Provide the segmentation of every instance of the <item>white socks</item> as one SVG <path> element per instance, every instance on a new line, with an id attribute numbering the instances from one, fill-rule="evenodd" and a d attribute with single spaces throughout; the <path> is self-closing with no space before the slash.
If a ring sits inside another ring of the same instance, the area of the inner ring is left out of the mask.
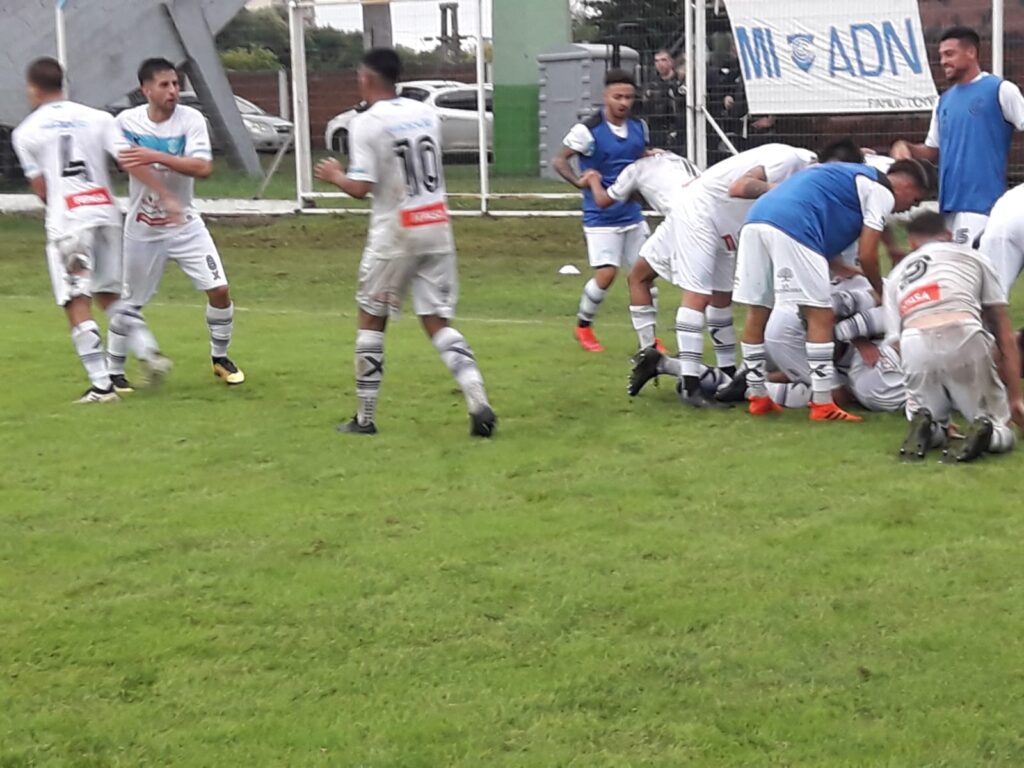
<path id="1" fill-rule="evenodd" d="M 92 386 L 101 390 L 109 390 L 112 386 L 108 372 L 101 334 L 95 321 L 90 319 L 75 326 L 71 329 L 71 338 Z"/>
<path id="2" fill-rule="evenodd" d="M 817 404 L 826 404 L 832 402 L 832 391 L 835 386 L 834 349 L 834 343 L 815 343 L 807 342 L 805 346 L 810 372 L 812 395 L 812 403 Z"/>
<path id="3" fill-rule="evenodd" d="M 452 374 L 463 393 L 470 413 L 476 413 L 489 405 L 482 376 L 473 353 L 462 334 L 454 328 L 445 327 L 433 336 L 432 342 L 439 353 L 443 362 Z"/>
<path id="4" fill-rule="evenodd" d="M 769 395 L 766 386 L 766 351 L 764 343 L 756 344 L 741 343 L 744 366 L 747 370 L 747 379 L 748 393 L 750 397 L 765 397 Z"/>
<path id="5" fill-rule="evenodd" d="M 604 301 L 607 291 L 598 286 L 596 279 L 592 278 L 585 284 L 580 301 L 577 318 L 582 322 L 589 325 L 593 322 L 600 304 Z"/>
<path id="6" fill-rule="evenodd" d="M 146 324 L 140 309 L 126 304 L 124 301 L 119 300 L 107 308 L 109 323 L 110 348 L 108 356 L 114 360 L 111 373 L 123 373 L 125 352 L 129 351 L 139 360 L 149 360 L 159 353 L 159 347 L 155 338 Z"/>
<path id="7" fill-rule="evenodd" d="M 704 316 L 701 312 L 681 306 L 677 311 L 676 318 L 676 333 L 679 359 L 683 376 L 699 377 L 703 360 L 703 334 Z"/>
<path id="8" fill-rule="evenodd" d="M 705 312 L 710 337 L 715 351 L 717 367 L 725 369 L 735 369 L 736 363 L 736 335 L 733 320 L 733 315 L 731 307 L 720 308 L 709 305 Z"/>
<path id="9" fill-rule="evenodd" d="M 361 330 L 357 332 L 354 357 L 356 389 L 358 404 L 357 421 L 362 425 L 373 423 L 383 374 L 384 357 L 383 353 L 384 333 L 380 331 Z"/>
<path id="10" fill-rule="evenodd" d="M 655 305 L 630 305 L 629 310 L 632 323 L 637 335 L 640 349 L 645 349 L 654 345 L 656 337 L 656 325 L 657 311 Z"/>
<path id="11" fill-rule="evenodd" d="M 207 304 L 206 311 L 206 319 L 209 330 L 211 345 L 211 357 L 226 357 L 232 336 L 233 328 L 233 316 L 234 312 L 233 303 L 225 308 L 218 308 Z"/>

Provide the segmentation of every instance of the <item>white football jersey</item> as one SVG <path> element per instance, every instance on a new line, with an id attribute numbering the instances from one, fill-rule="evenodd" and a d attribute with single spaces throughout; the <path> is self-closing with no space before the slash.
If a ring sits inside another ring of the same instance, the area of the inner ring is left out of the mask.
<path id="1" fill-rule="evenodd" d="M 125 138 L 133 145 L 159 151 L 173 156 L 212 159 L 210 139 L 205 119 L 199 111 L 191 107 L 178 105 L 167 121 L 155 122 L 149 118 L 148 105 L 142 105 L 122 112 L 117 117 L 117 122 Z M 156 240 L 172 235 L 186 223 L 198 219 L 198 213 L 193 206 L 194 178 L 172 171 L 164 166 L 157 164 L 150 166 L 182 206 L 185 222 L 178 225 L 172 224 L 158 194 L 135 179 L 130 180 L 130 198 L 125 230 L 126 236 L 136 240 Z"/>
<path id="2" fill-rule="evenodd" d="M 739 232 L 754 201 L 730 197 L 728 190 L 731 184 L 757 167 L 764 167 L 767 183 L 778 184 L 818 161 L 816 155 L 812 151 L 775 143 L 748 150 L 719 162 L 703 172 L 698 180 L 687 187 L 686 196 L 702 209 L 730 250 L 734 250 Z"/>
<path id="3" fill-rule="evenodd" d="M 117 129 L 114 118 L 107 113 L 70 101 L 63 100 L 42 104 L 13 131 L 12 142 L 26 177 L 32 179 L 43 177 L 46 184 L 46 231 L 51 240 L 82 229 L 98 226 L 119 226 L 121 221 L 119 210 L 112 194 L 108 170 L 108 156 L 116 158 L 119 152 L 130 147 Z"/>
<path id="4" fill-rule="evenodd" d="M 885 298 L 887 341 L 896 340 L 910 319 L 948 313 L 968 313 L 980 328 L 982 324 L 981 312 L 984 307 L 1008 304 L 1005 294 L 991 261 L 984 255 L 968 246 L 947 242 L 932 242 L 908 255 L 890 272 L 885 283 Z"/>
<path id="5" fill-rule="evenodd" d="M 375 103 L 352 121 L 350 128 L 350 161 L 347 174 L 350 179 L 373 183 L 373 202 L 367 249 L 384 258 L 412 253 L 420 254 L 448 252 L 455 250 L 446 200 L 446 190 L 442 164 L 441 134 L 438 118 L 432 109 L 414 100 L 398 97 Z"/>
<path id="6" fill-rule="evenodd" d="M 700 176 L 700 171 L 688 160 L 672 152 L 660 152 L 640 159 L 625 168 L 607 192 L 612 199 L 619 201 L 627 200 L 638 191 L 659 215 L 667 216 L 671 212 L 682 195 L 684 187 Z"/>

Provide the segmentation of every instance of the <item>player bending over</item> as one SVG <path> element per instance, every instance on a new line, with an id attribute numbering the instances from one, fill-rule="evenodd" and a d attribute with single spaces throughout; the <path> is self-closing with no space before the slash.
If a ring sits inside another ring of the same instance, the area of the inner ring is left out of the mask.
<path id="1" fill-rule="evenodd" d="M 361 199 L 373 193 L 373 206 L 366 247 L 360 265 L 356 299 L 359 311 L 355 351 L 355 364 L 358 411 L 350 422 L 338 425 L 338 431 L 357 434 L 376 434 L 375 412 L 384 369 L 384 334 L 389 315 L 397 312 L 410 288 L 415 311 L 429 337 L 464 394 L 470 417 L 472 436 L 492 437 L 498 421 L 489 403 L 476 358 L 461 333 L 448 324 L 457 303 L 456 254 L 446 201 L 446 190 L 441 161 L 441 134 L 436 114 L 420 102 L 395 96 L 402 65 L 396 51 L 377 47 L 366 53 L 357 72 L 360 95 L 370 107 L 352 122 L 350 137 L 350 163 L 347 175 L 335 159 L 322 160 L 316 167 L 317 178 L 335 185 L 350 196 Z"/>
<path id="2" fill-rule="evenodd" d="M 755 200 L 776 185 L 817 161 L 813 152 L 780 144 L 770 144 L 741 153 L 714 165 L 686 187 L 672 204 L 672 211 L 657 232 L 644 245 L 630 275 L 632 321 L 643 346 L 635 358 L 628 389 L 630 395 L 636 395 L 648 380 L 662 372 L 681 377 L 680 395 L 683 402 L 697 408 L 722 407 L 721 403 L 708 396 L 701 387 L 705 317 L 720 370 L 730 378 L 735 372 L 735 334 L 731 307 L 736 243 L 743 220 Z M 649 291 L 654 279 L 659 276 L 683 290 L 676 318 L 676 332 L 679 354 L 678 361 L 668 358 L 644 342 L 651 337 L 656 316 Z"/>
<path id="3" fill-rule="evenodd" d="M 878 259 L 878 247 L 887 215 L 909 209 L 924 197 L 928 188 L 928 174 L 917 160 L 894 163 L 887 175 L 861 164 L 831 163 L 808 169 L 765 195 L 751 208 L 739 244 L 736 300 L 749 305 L 742 345 L 749 389 L 750 413 L 758 416 L 782 409 L 769 398 L 765 383 L 766 362 L 765 329 L 774 303 L 797 303 L 807 323 L 806 353 L 811 373 L 812 397 L 810 419 L 861 421 L 837 406 L 831 398 L 835 383 L 832 298 L 829 281 L 829 263 L 859 237 L 859 262 L 872 288 L 880 295 L 882 288 Z"/>
<path id="4" fill-rule="evenodd" d="M 991 214 L 977 248 L 990 259 L 1004 289 L 1007 300 L 1014 285 L 1024 267 L 1024 183 L 1010 190 L 1000 197 L 992 209 Z"/>
<path id="5" fill-rule="evenodd" d="M 34 111 L 13 131 L 12 143 L 34 193 L 46 203 L 47 261 L 56 302 L 63 307 L 69 320 L 72 340 L 91 385 L 77 403 L 101 403 L 118 401 L 116 390 L 131 390 L 123 374 L 125 348 L 131 338 L 151 337 L 140 314 L 120 301 L 122 290 L 122 249 L 121 216 L 113 197 L 108 174 L 108 156 L 116 158 L 130 148 L 110 114 L 64 99 L 62 66 L 53 58 L 39 58 L 27 70 L 27 94 Z M 93 296 L 109 315 L 109 359 L 105 359 L 102 339 L 90 307 Z M 163 371 L 163 361 L 157 356 L 143 354 L 142 358 L 155 374 Z M 133 169 L 132 175 L 152 180 L 149 170 Z"/>
<path id="6" fill-rule="evenodd" d="M 900 343 L 909 398 L 910 431 L 899 453 L 908 459 L 921 459 L 929 449 L 943 445 L 951 411 L 958 410 L 971 422 L 962 449 L 946 458 L 961 462 L 973 461 L 985 452 L 999 453 L 1011 450 L 1016 440 L 1009 422 L 1024 428 L 1024 402 L 1021 398 L 1018 349 L 1011 328 L 1004 291 L 989 258 L 967 246 L 955 244 L 940 214 L 922 213 L 907 224 L 908 239 L 914 251 L 889 274 L 884 298 L 889 341 Z M 998 366 L 992 353 L 998 352 Z"/>
<path id="7" fill-rule="evenodd" d="M 569 160 L 577 156 L 581 171 L 594 170 L 599 173 L 605 186 L 611 186 L 624 168 L 644 155 L 649 142 L 647 124 L 630 116 L 636 95 L 636 86 L 631 76 L 622 70 L 610 70 L 605 77 L 604 107 L 584 122 L 576 124 L 564 139 L 562 151 L 552 160 L 553 167 L 562 178 L 583 191 L 583 226 L 589 262 L 594 274 L 584 287 L 579 306 L 575 336 L 582 348 L 590 352 L 604 351 L 594 334 L 592 324 L 598 309 L 620 268 L 631 268 L 649 232 L 639 203 L 625 199 L 603 210 L 596 204 L 589 184 L 573 170 Z"/>
<path id="8" fill-rule="evenodd" d="M 195 178 L 208 178 L 212 172 L 211 146 L 205 119 L 197 109 L 178 104 L 180 89 L 178 76 L 173 64 L 166 59 L 154 58 L 143 61 L 138 72 L 138 80 L 148 103 L 119 113 L 117 120 L 124 135 L 134 147 L 122 154 L 122 163 L 127 169 L 150 166 L 183 207 L 181 217 L 174 216 L 161 192 L 132 177 L 124 246 L 126 301 L 139 309 L 149 303 L 157 291 L 168 259 L 175 261 L 197 289 L 206 292 L 208 303 L 205 313 L 209 334 L 213 373 L 231 386 L 245 382 L 245 375 L 227 355 L 233 332 L 234 309 L 222 260 L 211 236 L 199 214 L 192 204 Z"/>

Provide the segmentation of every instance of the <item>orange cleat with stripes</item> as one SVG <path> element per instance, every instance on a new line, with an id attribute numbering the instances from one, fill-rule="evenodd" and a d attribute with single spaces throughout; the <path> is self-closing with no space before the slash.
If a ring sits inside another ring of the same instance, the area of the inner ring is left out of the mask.
<path id="1" fill-rule="evenodd" d="M 863 418 L 859 416 L 849 413 L 831 402 L 829 403 L 820 404 L 810 403 L 810 420 L 817 421 L 833 421 L 862 422 Z"/>
<path id="2" fill-rule="evenodd" d="M 783 407 L 774 402 L 769 396 L 754 396 L 749 399 L 748 412 L 752 415 L 764 415 L 784 411 Z"/>
<path id="3" fill-rule="evenodd" d="M 575 330 L 575 338 L 583 349 L 588 352 L 603 352 L 604 348 L 597 339 L 592 328 L 588 327 L 577 327 Z"/>

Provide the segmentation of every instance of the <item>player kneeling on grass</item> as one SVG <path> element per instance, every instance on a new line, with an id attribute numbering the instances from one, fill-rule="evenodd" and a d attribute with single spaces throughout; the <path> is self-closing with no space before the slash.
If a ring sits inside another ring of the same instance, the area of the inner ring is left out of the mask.
<path id="1" fill-rule="evenodd" d="M 350 163 L 347 175 L 335 159 L 321 161 L 316 168 L 316 178 L 333 184 L 352 197 L 362 199 L 373 193 L 373 203 L 368 239 L 359 270 L 359 284 L 356 298 L 359 309 L 355 364 L 358 411 L 350 422 L 338 425 L 338 431 L 359 434 L 376 434 L 375 413 L 384 367 L 384 333 L 389 315 L 399 310 L 404 297 L 411 287 L 415 312 L 466 398 L 473 436 L 492 437 L 497 421 L 488 399 L 475 357 L 461 333 L 448 325 L 457 301 L 456 253 L 447 206 L 441 155 L 440 127 L 436 114 L 422 103 L 395 95 L 402 64 L 392 49 L 376 48 L 366 53 L 358 70 L 359 91 L 369 108 L 353 121 L 350 132 Z"/>
<path id="2" fill-rule="evenodd" d="M 906 230 L 913 251 L 888 276 L 883 304 L 889 341 L 900 344 L 909 403 L 910 431 L 899 453 L 908 459 L 921 459 L 929 449 L 943 445 L 951 411 L 956 410 L 971 422 L 963 445 L 956 453 L 947 453 L 947 460 L 970 462 L 986 452 L 999 453 L 1011 450 L 1015 443 L 1011 421 L 1024 429 L 1024 409 L 1019 380 L 1020 360 L 1009 318 L 1005 294 L 989 258 L 967 246 L 954 244 L 942 215 L 924 212 L 909 222 Z"/>
<path id="3" fill-rule="evenodd" d="M 47 260 L 56 301 L 64 308 L 70 324 L 72 340 L 92 385 L 78 403 L 102 403 L 118 401 L 117 391 L 131 391 L 117 362 L 123 363 L 127 345 L 139 351 L 151 336 L 139 312 L 122 302 L 122 248 L 121 217 L 112 194 L 108 173 L 108 156 L 117 158 L 131 147 L 118 130 L 113 116 L 63 98 L 63 68 L 52 58 L 34 60 L 27 72 L 27 92 L 34 111 L 15 130 L 11 141 L 34 193 L 46 203 Z M 104 358 L 103 342 L 89 307 L 94 296 L 110 317 L 108 359 Z M 129 172 L 153 184 L 160 186 L 150 170 L 137 167 Z M 161 361 L 142 355 L 141 359 L 157 369 Z"/>
<path id="4" fill-rule="evenodd" d="M 761 415 L 782 409 L 769 397 L 765 382 L 766 365 L 765 330 L 774 302 L 798 304 L 807 323 L 806 353 L 811 375 L 812 396 L 810 418 L 817 421 L 861 421 L 837 406 L 831 398 L 835 383 L 832 299 L 828 264 L 859 237 L 859 258 L 864 274 L 877 294 L 883 292 L 877 250 L 888 214 L 907 210 L 923 198 L 929 186 L 928 172 L 915 160 L 894 163 L 887 175 L 861 164 L 831 163 L 808 169 L 761 197 L 751 209 L 739 241 L 736 300 L 749 305 L 742 346 L 749 390 L 750 414 Z"/>
<path id="5" fill-rule="evenodd" d="M 205 292 L 208 300 L 205 314 L 209 333 L 212 369 L 215 375 L 229 385 L 239 385 L 245 381 L 245 375 L 227 355 L 232 338 L 234 309 L 221 257 L 201 217 L 192 205 L 195 178 L 208 178 L 212 172 L 212 152 L 205 119 L 198 110 L 178 104 L 180 88 L 177 72 L 171 62 L 157 58 L 143 61 L 138 72 L 138 80 L 148 103 L 123 111 L 117 117 L 118 124 L 133 148 L 122 154 L 122 163 L 126 169 L 150 167 L 184 209 L 180 216 L 175 216 L 165 195 L 133 177 L 130 183 L 130 203 L 125 229 L 125 300 L 138 309 L 146 305 L 157 292 L 167 259 L 175 261 L 197 289 Z M 152 354 L 156 349 L 148 349 L 143 354 Z M 164 359 L 166 373 L 170 363 Z"/>

